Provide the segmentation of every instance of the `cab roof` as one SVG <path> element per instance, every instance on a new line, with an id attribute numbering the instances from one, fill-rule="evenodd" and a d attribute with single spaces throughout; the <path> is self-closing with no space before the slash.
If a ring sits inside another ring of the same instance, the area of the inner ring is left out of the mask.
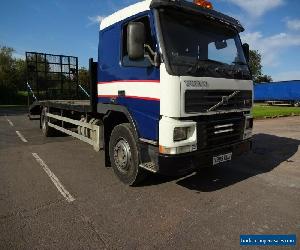
<path id="1" fill-rule="evenodd" d="M 206 9 L 200 7 L 192 3 L 185 0 L 145 0 L 129 6 L 114 13 L 103 20 L 100 25 L 100 30 L 103 30 L 108 27 L 116 23 L 126 19 L 130 17 L 154 8 L 158 9 L 161 8 L 171 8 L 183 10 L 187 11 L 191 13 L 199 14 L 204 15 L 211 19 L 217 20 L 234 27 L 240 32 L 244 31 L 244 29 L 240 23 L 240 22 L 233 18 L 221 13 L 214 10 Z"/>
<path id="2" fill-rule="evenodd" d="M 103 20 L 100 25 L 100 30 L 102 30 L 118 22 L 135 15 L 145 11 L 150 10 L 150 5 L 152 1 L 153 0 L 144 0 L 146 1 L 139 2 L 135 4 L 129 6 L 116 12 L 109 16 L 104 19 Z"/>

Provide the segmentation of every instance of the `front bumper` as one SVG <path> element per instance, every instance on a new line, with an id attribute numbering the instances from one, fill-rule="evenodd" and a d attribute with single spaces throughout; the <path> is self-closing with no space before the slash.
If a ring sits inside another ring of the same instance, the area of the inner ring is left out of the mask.
<path id="1" fill-rule="evenodd" d="M 158 159 L 159 173 L 167 175 L 181 175 L 189 173 L 197 169 L 212 166 L 213 164 L 213 157 L 216 156 L 232 152 L 233 153 L 232 157 L 233 159 L 245 153 L 249 152 L 252 148 L 252 139 L 247 140 L 232 144 L 231 145 L 227 145 L 209 150 L 197 151 L 190 153 L 179 155 L 163 155 L 159 154 Z"/>

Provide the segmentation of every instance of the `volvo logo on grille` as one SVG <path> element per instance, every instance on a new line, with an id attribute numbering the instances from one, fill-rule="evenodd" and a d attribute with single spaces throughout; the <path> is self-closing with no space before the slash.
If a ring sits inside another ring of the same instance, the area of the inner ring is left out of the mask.
<path id="1" fill-rule="evenodd" d="M 208 88 L 209 86 L 208 82 L 207 81 L 193 80 L 185 80 L 184 82 L 186 85 L 186 87 L 201 88 Z"/>
<path id="2" fill-rule="evenodd" d="M 222 104 L 223 106 L 227 106 L 229 102 L 229 96 L 222 96 Z"/>
<path id="3" fill-rule="evenodd" d="M 232 95 L 226 96 L 222 96 L 222 100 L 215 105 L 211 107 L 211 108 L 207 110 L 209 112 L 214 110 L 221 106 L 225 106 L 228 105 L 229 100 L 233 98 L 240 93 L 240 91 L 236 91 L 231 94 Z"/>

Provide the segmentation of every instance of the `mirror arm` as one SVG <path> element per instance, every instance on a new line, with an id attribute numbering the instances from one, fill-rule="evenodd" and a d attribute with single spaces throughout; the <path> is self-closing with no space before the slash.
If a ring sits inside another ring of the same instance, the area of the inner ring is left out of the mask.
<path id="1" fill-rule="evenodd" d="M 159 53 L 156 52 L 152 50 L 152 49 L 148 44 L 144 44 L 145 51 L 147 49 L 150 52 L 151 56 L 146 52 L 145 53 L 145 58 L 148 58 L 151 64 L 156 67 L 159 67 L 160 65 Z M 151 57 L 152 55 L 153 59 Z"/>
<path id="2" fill-rule="evenodd" d="M 154 61 L 149 54 L 146 53 L 145 56 L 145 58 L 149 58 L 148 59 L 153 66 L 157 66 L 156 65 Z"/>
<path id="3" fill-rule="evenodd" d="M 144 48 L 149 50 L 150 54 L 154 57 L 156 54 L 157 53 L 153 51 L 151 47 L 147 44 L 144 44 Z"/>

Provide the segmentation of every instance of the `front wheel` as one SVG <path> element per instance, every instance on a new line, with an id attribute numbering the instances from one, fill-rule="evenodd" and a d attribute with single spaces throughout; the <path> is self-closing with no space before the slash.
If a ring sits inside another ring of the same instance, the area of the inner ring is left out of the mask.
<path id="1" fill-rule="evenodd" d="M 117 126 L 113 129 L 110 139 L 109 146 L 109 152 L 111 164 L 115 174 L 124 184 L 130 185 L 134 185 L 139 183 L 145 179 L 146 175 L 146 171 L 139 167 L 139 153 L 137 145 L 137 141 L 135 138 L 133 130 L 129 123 L 125 123 Z"/>

